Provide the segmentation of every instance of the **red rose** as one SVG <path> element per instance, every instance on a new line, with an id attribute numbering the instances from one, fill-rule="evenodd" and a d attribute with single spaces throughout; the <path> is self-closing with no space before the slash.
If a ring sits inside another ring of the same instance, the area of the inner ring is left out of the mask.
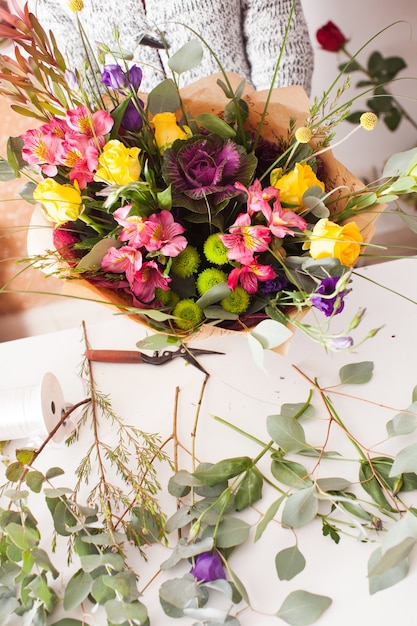
<path id="1" fill-rule="evenodd" d="M 331 52 L 337 52 L 342 49 L 347 41 L 346 37 L 343 34 L 337 26 L 333 22 L 329 21 L 323 26 L 317 30 L 316 37 L 318 42 L 324 50 Z"/>

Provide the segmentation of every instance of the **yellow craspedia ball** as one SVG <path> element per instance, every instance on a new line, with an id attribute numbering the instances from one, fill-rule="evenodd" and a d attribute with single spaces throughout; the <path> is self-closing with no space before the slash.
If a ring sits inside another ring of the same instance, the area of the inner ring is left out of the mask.
<path id="1" fill-rule="evenodd" d="M 374 129 L 376 126 L 378 122 L 378 118 L 376 114 L 372 112 L 364 112 L 360 117 L 360 123 L 362 127 L 366 130 L 370 131 Z"/>
<path id="2" fill-rule="evenodd" d="M 295 135 L 296 140 L 300 143 L 306 144 L 310 141 L 312 137 L 312 133 L 310 129 L 304 126 L 300 127 L 296 130 Z"/>
<path id="3" fill-rule="evenodd" d="M 83 0 L 70 0 L 69 3 L 69 7 L 71 11 L 75 12 L 79 12 L 83 10 L 84 8 L 84 4 Z"/>

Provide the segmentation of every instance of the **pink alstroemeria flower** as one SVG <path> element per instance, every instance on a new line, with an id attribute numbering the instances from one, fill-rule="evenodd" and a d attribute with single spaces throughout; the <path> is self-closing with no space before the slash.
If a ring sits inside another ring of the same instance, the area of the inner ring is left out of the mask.
<path id="1" fill-rule="evenodd" d="M 239 182 L 235 182 L 235 188 L 243 192 L 248 196 L 247 207 L 248 214 L 251 216 L 256 212 L 262 212 L 262 213 L 268 221 L 271 212 L 271 208 L 268 202 L 279 198 L 279 190 L 271 186 L 262 189 L 261 182 L 257 179 L 247 188 Z"/>
<path id="2" fill-rule="evenodd" d="M 135 274 L 131 287 L 133 294 L 141 301 L 146 303 L 152 301 L 155 297 L 155 291 L 158 287 L 163 290 L 168 290 L 168 285 L 171 280 L 169 277 L 163 275 L 155 261 L 143 262 L 142 268 Z"/>
<path id="3" fill-rule="evenodd" d="M 76 108 L 67 111 L 66 121 L 67 121 L 69 127 L 78 133 L 86 136 L 96 144 L 102 147 L 105 142 L 104 136 L 110 131 L 114 123 L 113 119 L 107 111 L 99 110 L 92 114 L 88 110 L 85 106 L 81 105 Z"/>
<path id="4" fill-rule="evenodd" d="M 142 266 L 142 255 L 140 251 L 130 246 L 122 246 L 121 248 L 111 247 L 104 256 L 101 261 L 101 266 L 104 271 L 116 273 L 125 273 L 126 277 L 130 284 L 134 282 L 136 274 L 139 272 Z"/>
<path id="5" fill-rule="evenodd" d="M 235 222 L 230 228 L 230 234 L 218 235 L 228 250 L 228 258 L 232 260 L 236 260 L 246 266 L 252 262 L 254 253 L 267 250 L 271 237 L 269 228 L 265 226 L 252 226 L 249 214 L 241 214 L 237 218 Z"/>
<path id="6" fill-rule="evenodd" d="M 282 240 L 286 235 L 295 236 L 294 231 L 289 227 L 295 227 L 302 231 L 306 230 L 307 226 L 307 222 L 301 216 L 290 210 L 283 209 L 279 200 L 277 199 L 274 203 L 273 208 L 268 223 L 268 225 L 273 235 Z"/>
<path id="7" fill-rule="evenodd" d="M 41 170 L 46 176 L 53 177 L 57 174 L 57 166 L 59 163 L 57 156 L 58 151 L 65 136 L 65 133 L 68 128 L 64 120 L 53 119 L 50 123 L 43 125 L 36 129 L 29 130 L 19 137 L 23 140 L 22 156 L 29 165 L 36 166 L 40 166 Z"/>
<path id="8" fill-rule="evenodd" d="M 98 150 L 95 145 L 90 145 L 88 139 L 84 136 L 72 134 L 67 134 L 65 139 L 61 144 L 57 152 L 57 158 L 61 164 L 71 169 L 69 176 L 71 182 L 77 179 L 80 189 L 84 189 L 89 182 L 93 181 L 94 177 L 94 173 L 98 164 Z"/>
<path id="9" fill-rule="evenodd" d="M 258 281 L 264 282 L 265 281 L 271 280 L 275 277 L 275 273 L 271 266 L 259 264 L 255 258 L 252 263 L 235 268 L 231 271 L 228 277 L 227 284 L 230 289 L 234 290 L 240 281 L 241 286 L 250 294 L 256 293 L 258 286 Z"/>
<path id="10" fill-rule="evenodd" d="M 182 234 L 185 230 L 182 225 L 174 221 L 171 211 L 163 210 L 159 213 L 153 214 L 146 220 L 145 229 L 148 239 L 144 245 L 149 252 L 153 252 L 158 250 L 164 255 L 171 257 L 177 256 L 187 245 L 187 239 Z"/>
<path id="11" fill-rule="evenodd" d="M 138 215 L 133 214 L 129 215 L 132 205 L 128 204 L 116 210 L 113 215 L 114 218 L 123 228 L 120 235 L 120 240 L 128 242 L 130 246 L 133 246 L 138 248 L 144 245 L 147 241 L 148 237 L 145 231 L 145 219 Z"/>

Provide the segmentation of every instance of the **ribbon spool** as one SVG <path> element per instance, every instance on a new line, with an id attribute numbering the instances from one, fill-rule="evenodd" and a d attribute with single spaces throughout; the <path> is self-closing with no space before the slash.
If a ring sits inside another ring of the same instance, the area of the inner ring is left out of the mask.
<path id="1" fill-rule="evenodd" d="M 61 419 L 63 414 L 72 406 L 65 402 L 61 386 L 54 374 L 49 372 L 44 375 L 42 382 L 36 386 L 15 388 L 15 389 L 0 390 L 0 440 L 5 441 L 30 437 L 37 437 L 46 438 L 52 431 Z M 68 437 L 74 428 L 74 423 L 67 419 L 52 437 L 53 441 L 57 443 Z"/>

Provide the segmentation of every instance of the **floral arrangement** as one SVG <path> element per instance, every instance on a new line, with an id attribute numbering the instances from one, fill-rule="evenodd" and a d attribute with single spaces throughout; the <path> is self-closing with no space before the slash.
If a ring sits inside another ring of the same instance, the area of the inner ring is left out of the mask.
<path id="1" fill-rule="evenodd" d="M 348 106 L 329 101 L 330 90 L 310 108 L 300 89 L 290 92 L 290 105 L 278 123 L 275 114 L 282 92 L 271 88 L 253 107 L 254 93 L 242 81 L 222 71 L 190 88 L 179 89 L 181 74 L 198 65 L 203 49 L 197 38 L 169 58 L 173 77 L 162 81 L 149 95 L 140 94 L 142 68 L 115 58 L 108 62 L 109 51 L 103 43 L 100 56 L 107 54 L 105 65 L 91 62 L 90 73 L 70 73 L 54 43 L 43 33 L 35 17 L 26 10 L 17 18 L 4 13 L 3 34 L 17 43 L 16 60 L 1 58 L 1 92 L 12 99 L 15 109 L 38 120 L 38 126 L 9 142 L 8 165 L 3 162 L 3 176 L 23 175 L 30 179 L 22 195 L 39 205 L 53 229 L 53 244 L 41 260 L 67 281 L 86 280 L 98 299 L 107 299 L 157 330 L 182 338 L 208 324 L 238 330 L 250 328 L 264 320 L 273 320 L 281 330 L 277 343 L 288 338 L 288 320 L 331 349 L 350 347 L 353 341 L 346 331 L 332 336 L 326 323 L 343 310 L 351 271 L 372 233 L 370 226 L 386 202 L 415 189 L 415 179 L 408 176 L 412 157 L 373 186 L 363 187 L 330 154 L 330 142 L 335 125 L 348 114 Z M 316 329 L 302 324 L 301 315 L 310 307 L 324 314 Z M 372 129 L 377 121 L 373 112 L 362 114 L 358 128 Z M 292 115 L 300 98 L 304 105 L 297 118 Z M 26 57 L 27 53 L 36 63 L 36 72 Z"/>
<path id="2" fill-rule="evenodd" d="M 0 92 L 10 97 L 16 110 L 37 120 L 37 127 L 10 141 L 7 159 L 0 162 L 1 177 L 23 175 L 29 179 L 21 195 L 40 206 L 51 225 L 54 247 L 29 261 L 49 267 L 70 284 L 84 283 L 126 312 L 146 321 L 150 328 L 181 338 L 208 324 L 244 329 L 266 320 L 283 329 L 289 321 L 329 348 L 350 349 L 354 343 L 349 333 L 335 334 L 301 323 L 301 314 L 310 307 L 329 320 L 342 311 L 352 270 L 364 246 L 371 246 L 372 224 L 385 204 L 417 189 L 417 150 L 390 157 L 380 180 L 365 187 L 333 159 L 330 149 L 334 126 L 348 115 L 349 106 L 338 101 L 346 83 L 330 102 L 331 88 L 306 111 L 306 98 L 298 88 L 255 95 L 238 77 L 225 73 L 180 90 L 180 75 L 197 64 L 203 49 L 196 39 L 169 59 L 174 78 L 165 80 L 149 94 L 140 93 L 142 69 L 123 58 L 89 67 L 89 73 L 69 73 L 54 41 L 26 9 L 17 17 L 1 10 L 0 35 L 16 41 L 15 59 L 0 55 Z M 415 510 L 405 497 L 417 487 L 415 443 L 399 452 L 395 458 L 360 440 L 343 421 L 337 407 L 338 386 L 369 383 L 373 374 L 373 362 L 350 363 L 339 370 L 339 382 L 322 389 L 317 378 L 297 371 L 309 389 L 301 402 L 284 403 L 255 435 L 217 415 L 215 421 L 248 445 L 247 452 L 213 462 L 198 458 L 194 447 L 209 375 L 192 403 L 193 421 L 189 443 L 178 436 L 178 396 L 175 400 L 172 434 L 164 441 L 127 424 L 113 412 L 109 399 L 96 387 L 91 362 L 86 361 L 81 372 L 89 397 L 80 403 L 87 406 L 68 445 L 76 445 L 90 425 L 87 454 L 78 462 L 75 487 L 63 482 L 64 468 L 41 466 L 51 435 L 37 448 L 16 448 L 14 457 L 4 455 L 7 483 L 0 492 L 9 503 L 0 508 L 0 618 L 6 623 L 13 612 L 28 623 L 81 626 L 102 619 L 102 624 L 150 624 L 145 590 L 139 593 L 137 560 L 128 552 L 136 548 L 146 556 L 150 544 L 170 545 L 170 557 L 161 564 L 162 571 L 175 573 L 159 587 L 159 602 L 167 618 L 190 618 L 197 624 L 238 626 L 241 609 L 251 609 L 251 599 L 233 566 L 233 554 L 252 537 L 259 542 L 275 522 L 288 529 L 295 542 L 275 554 L 275 570 L 280 581 L 290 581 L 303 571 L 306 562 L 296 535 L 307 524 L 319 522 L 322 535 L 337 544 L 344 533 L 366 542 L 385 536 L 369 559 L 369 593 L 378 592 L 405 578 L 417 536 Z M 331 606 L 331 597 L 302 590 L 291 591 L 271 616 L 294 626 L 309 626 Z M 416 388 L 409 406 L 394 413 L 386 428 L 389 437 L 413 433 L 415 429 Z M 330 431 L 338 430 L 357 456 L 348 455 L 349 472 L 329 476 L 327 462 L 346 457 L 330 448 Z M 68 561 L 77 568 L 63 589 L 56 591 L 55 545 L 67 542 Z M 51 550 L 30 503 L 42 494 L 54 525 Z M 168 485 L 172 514 L 160 507 L 159 463 L 173 471 Z M 374 127 L 375 113 L 364 113 L 355 131 Z M 308 429 L 319 405 L 320 437 Z M 211 604 L 212 594 L 225 598 L 226 609 Z M 350 322 L 348 333 L 362 321 L 362 310 Z M 69 3 L 77 13 L 84 7 L 81 0 Z M 186 452 L 187 464 L 178 461 L 178 449 Z M 174 450 L 172 463 L 165 449 L 170 443 Z M 57 618 L 57 606 L 64 610 L 65 618 Z M 100 55 L 110 52 L 103 43 Z"/>

